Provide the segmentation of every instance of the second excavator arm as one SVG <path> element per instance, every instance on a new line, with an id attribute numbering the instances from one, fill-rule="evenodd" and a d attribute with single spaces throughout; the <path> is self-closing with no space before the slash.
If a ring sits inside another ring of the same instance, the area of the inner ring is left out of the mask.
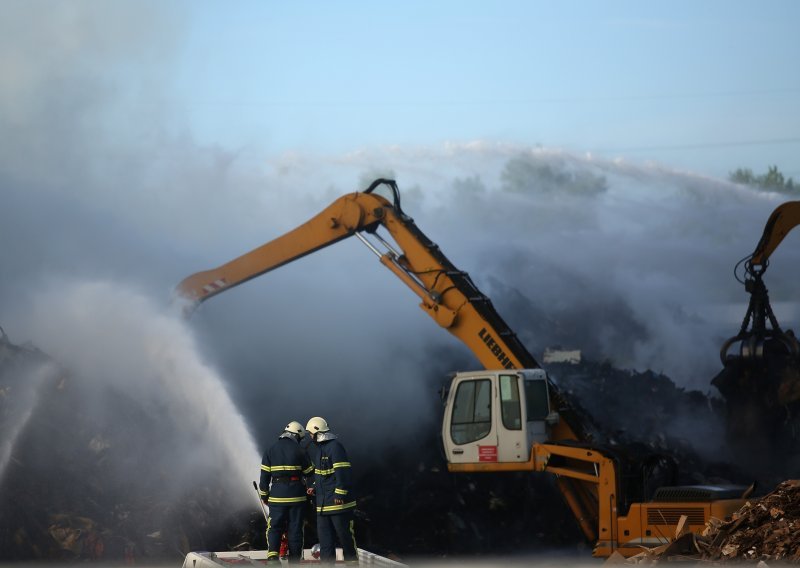
<path id="1" fill-rule="evenodd" d="M 768 219 L 762 236 L 755 250 L 747 260 L 748 272 L 754 271 L 763 272 L 768 265 L 769 258 L 788 233 L 800 223 L 800 201 L 789 201 L 776 208 Z"/>

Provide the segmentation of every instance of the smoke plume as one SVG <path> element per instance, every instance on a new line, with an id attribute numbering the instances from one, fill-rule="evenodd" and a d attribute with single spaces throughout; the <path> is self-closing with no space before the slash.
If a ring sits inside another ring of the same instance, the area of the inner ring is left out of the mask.
<path id="1" fill-rule="evenodd" d="M 0 318 L 5 329 L 36 344 L 89 383 L 103 387 L 87 403 L 87 412 L 103 412 L 103 392 L 113 388 L 160 412 L 174 413 L 175 421 L 157 421 L 175 479 L 211 461 L 205 443 L 234 461 L 239 483 L 258 472 L 248 431 L 261 450 L 287 422 L 322 415 L 365 456 L 377 446 L 411 439 L 419 427 L 436 428 L 437 390 L 444 372 L 476 368 L 471 355 L 416 308 L 417 300 L 355 240 L 345 241 L 210 300 L 193 318 L 190 331 L 165 313 L 173 286 L 190 273 L 217 266 L 306 221 L 340 195 L 364 188 L 375 176 L 397 177 L 405 210 L 458 267 L 468 272 L 536 355 L 553 344 L 582 349 L 588 357 L 611 360 L 616 366 L 664 372 L 684 386 L 704 390 L 719 367 L 718 345 L 738 330 L 747 297 L 731 275 L 735 262 L 753 250 L 768 215 L 784 198 L 660 164 L 638 163 L 489 141 L 359 149 L 347 154 L 325 155 L 299 150 L 265 156 L 237 148 L 201 146 L 166 101 L 174 94 L 168 79 L 181 30 L 180 19 L 155 4 L 73 2 L 68 6 L 17 2 L 0 22 L 0 171 L 0 267 Z M 791 328 L 799 252 L 791 236 L 774 257 L 767 279 L 774 301 L 791 303 L 777 317 Z M 153 436 L 147 424 L 136 424 L 146 432 L 138 443 Z"/>

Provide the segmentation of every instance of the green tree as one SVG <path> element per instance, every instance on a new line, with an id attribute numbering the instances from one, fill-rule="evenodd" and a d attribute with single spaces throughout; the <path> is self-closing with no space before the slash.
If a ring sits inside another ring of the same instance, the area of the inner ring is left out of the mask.
<path id="1" fill-rule="evenodd" d="M 507 161 L 501 174 L 502 190 L 513 193 L 528 193 L 551 194 L 562 193 L 576 195 L 591 196 L 606 192 L 609 184 L 604 176 L 594 174 L 588 168 L 572 167 L 562 158 L 524 154 Z"/>
<path id="2" fill-rule="evenodd" d="M 764 188 L 778 191 L 784 188 L 785 184 L 785 180 L 783 174 L 778 170 L 777 166 L 770 166 L 767 173 L 764 175 L 759 177 L 759 185 Z"/>
<path id="3" fill-rule="evenodd" d="M 755 185 L 755 177 L 752 170 L 748 168 L 739 168 L 733 172 L 729 173 L 729 178 L 731 182 L 747 185 Z"/>
<path id="4" fill-rule="evenodd" d="M 797 191 L 794 181 L 791 177 L 786 178 L 776 165 L 768 167 L 767 173 L 760 175 L 755 175 L 751 169 L 747 168 L 739 168 L 729 174 L 729 180 L 736 183 L 752 186 L 768 191 L 788 193 L 793 193 Z"/>

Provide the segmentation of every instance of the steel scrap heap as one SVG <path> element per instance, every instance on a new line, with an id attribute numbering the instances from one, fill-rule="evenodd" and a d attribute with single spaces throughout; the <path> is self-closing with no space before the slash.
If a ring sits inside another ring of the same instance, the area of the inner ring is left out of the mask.
<path id="1" fill-rule="evenodd" d="M 628 559 L 626 563 L 648 563 L 671 562 L 679 560 L 694 561 L 732 562 L 751 561 L 800 564 L 800 480 L 788 480 L 779 484 L 775 490 L 761 498 L 747 501 L 743 507 L 726 520 L 711 519 L 702 535 L 689 532 L 681 534 L 680 528 L 673 542 Z"/>

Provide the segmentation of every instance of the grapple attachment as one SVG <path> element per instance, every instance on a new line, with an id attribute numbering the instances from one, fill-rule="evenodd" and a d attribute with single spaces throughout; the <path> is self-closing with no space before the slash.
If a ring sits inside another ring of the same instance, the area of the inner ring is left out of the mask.
<path id="1" fill-rule="evenodd" d="M 772 454 L 800 446 L 800 436 L 797 431 L 800 423 L 794 416 L 800 414 L 800 343 L 791 330 L 782 330 L 771 308 L 767 289 L 761 277 L 761 272 L 750 271 L 744 285 L 751 296 L 748 308 L 739 333 L 722 344 L 720 355 L 724 369 L 710 381 L 726 400 L 728 433 L 731 441 L 749 451 L 757 449 L 759 453 Z"/>

